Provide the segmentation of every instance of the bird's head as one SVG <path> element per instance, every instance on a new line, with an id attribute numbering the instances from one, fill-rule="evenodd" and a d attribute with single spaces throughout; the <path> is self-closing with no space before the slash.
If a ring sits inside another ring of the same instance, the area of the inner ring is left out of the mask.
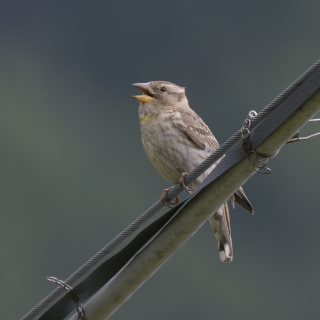
<path id="1" fill-rule="evenodd" d="M 144 95 L 138 95 L 131 97 L 137 100 L 142 104 L 152 104 L 158 108 L 162 109 L 166 109 L 168 108 L 172 109 L 184 107 L 188 107 L 188 102 L 185 93 L 185 88 L 166 81 L 153 81 L 145 83 L 136 83 L 132 85 L 136 87 L 142 91 Z"/>

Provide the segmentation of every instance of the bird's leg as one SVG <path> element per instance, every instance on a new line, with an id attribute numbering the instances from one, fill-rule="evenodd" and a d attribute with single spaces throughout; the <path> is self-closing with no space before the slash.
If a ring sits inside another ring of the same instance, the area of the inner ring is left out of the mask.
<path id="1" fill-rule="evenodd" d="M 167 196 L 168 192 L 174 187 L 170 187 L 166 189 L 165 188 L 162 194 L 160 200 L 161 198 L 161 200 L 167 207 L 171 208 L 180 201 L 180 199 L 177 195 L 175 198 L 175 203 L 173 203 L 167 200 Z"/>
<path id="2" fill-rule="evenodd" d="M 185 179 L 188 175 L 188 173 L 186 172 L 182 172 L 181 177 L 179 180 L 179 183 L 180 185 L 184 190 L 185 191 L 188 193 L 191 193 L 192 191 L 185 183 Z"/>

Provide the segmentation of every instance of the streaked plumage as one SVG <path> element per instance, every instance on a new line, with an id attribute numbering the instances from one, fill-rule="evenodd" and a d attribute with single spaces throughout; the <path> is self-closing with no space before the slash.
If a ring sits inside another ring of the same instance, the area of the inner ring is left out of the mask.
<path id="1" fill-rule="evenodd" d="M 209 156 L 213 152 L 219 147 L 219 144 L 214 136 L 208 127 L 198 115 L 190 108 L 185 93 L 185 88 L 181 87 L 169 82 L 163 81 L 154 81 L 146 83 L 138 83 L 133 85 L 143 91 L 144 95 L 134 96 L 140 102 L 139 113 L 143 147 L 148 157 L 154 166 L 158 171 L 168 182 L 178 184 L 183 172 L 189 173 Z M 229 210 L 226 202 L 209 220 L 218 243 L 221 260 L 225 262 L 231 262 L 233 258 L 233 253 Z M 238 203 L 253 214 L 253 209 L 242 188 L 240 188 L 230 200 L 234 207 L 234 202 Z M 209 173 L 217 164 L 216 163 L 189 186 L 192 189 L 202 182 Z"/>

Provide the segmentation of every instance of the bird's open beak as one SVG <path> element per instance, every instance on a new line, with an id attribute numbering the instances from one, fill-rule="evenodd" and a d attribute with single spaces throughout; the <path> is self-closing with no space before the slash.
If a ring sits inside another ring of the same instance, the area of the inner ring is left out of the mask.
<path id="1" fill-rule="evenodd" d="M 147 83 L 136 83 L 132 85 L 136 87 L 139 89 L 143 92 L 143 95 L 139 95 L 133 96 L 131 97 L 142 103 L 144 103 L 151 102 L 154 96 L 155 96 L 150 87 L 150 83 L 149 82 Z"/>

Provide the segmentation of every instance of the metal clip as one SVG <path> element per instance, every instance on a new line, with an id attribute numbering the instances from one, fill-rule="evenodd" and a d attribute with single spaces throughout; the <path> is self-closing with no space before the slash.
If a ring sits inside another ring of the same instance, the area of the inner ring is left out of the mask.
<path id="1" fill-rule="evenodd" d="M 257 114 L 257 112 L 253 110 L 251 110 L 248 115 L 244 122 L 244 123 L 241 130 L 242 138 L 242 139 L 249 138 L 250 132 L 251 121 Z"/>
<path id="2" fill-rule="evenodd" d="M 265 166 L 268 161 L 268 158 L 264 158 L 259 155 L 256 151 L 252 149 L 250 138 L 250 132 L 251 120 L 257 115 L 257 111 L 251 110 L 253 111 L 250 111 L 241 129 L 242 141 L 242 146 L 244 150 L 247 155 L 250 162 L 253 166 L 253 167 L 258 173 L 267 174 L 271 173 L 271 169 Z M 254 155 L 254 158 L 251 156 Z"/>
<path id="3" fill-rule="evenodd" d="M 269 174 L 271 173 L 271 169 L 267 167 L 266 166 L 267 163 L 269 158 L 260 158 L 259 160 L 259 156 L 257 152 L 253 150 L 250 150 L 247 154 L 249 160 L 253 167 L 258 173 L 265 174 Z M 253 154 L 255 157 L 254 159 L 252 156 Z"/>
<path id="4" fill-rule="evenodd" d="M 45 278 L 49 281 L 57 284 L 71 294 L 72 298 L 72 299 L 76 304 L 77 302 L 76 310 L 78 314 L 78 320 L 80 320 L 84 319 L 84 309 L 82 304 L 78 305 L 79 299 L 78 295 L 74 292 L 73 288 L 65 282 L 55 277 L 47 277 Z"/>

